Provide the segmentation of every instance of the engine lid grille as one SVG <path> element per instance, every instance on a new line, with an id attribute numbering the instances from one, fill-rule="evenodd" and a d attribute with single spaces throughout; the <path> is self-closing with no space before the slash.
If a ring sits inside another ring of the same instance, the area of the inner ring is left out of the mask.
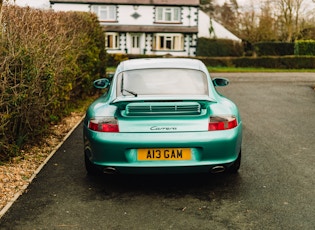
<path id="1" fill-rule="evenodd" d="M 196 115 L 201 113 L 201 106 L 199 103 L 195 102 L 145 102 L 141 103 L 129 103 L 126 107 L 126 115 L 129 116 L 134 116 L 155 115 Z"/>

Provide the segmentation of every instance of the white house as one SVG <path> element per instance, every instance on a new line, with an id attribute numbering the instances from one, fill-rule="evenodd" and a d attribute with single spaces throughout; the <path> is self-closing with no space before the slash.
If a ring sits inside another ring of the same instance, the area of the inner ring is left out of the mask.
<path id="1" fill-rule="evenodd" d="M 198 27 L 199 0 L 104 0 L 50 0 L 51 8 L 57 11 L 80 11 L 93 12 L 97 14 L 100 22 L 104 29 L 106 36 L 106 45 L 108 53 L 118 53 L 163 55 L 168 54 L 175 56 L 194 56 L 196 51 Z"/>

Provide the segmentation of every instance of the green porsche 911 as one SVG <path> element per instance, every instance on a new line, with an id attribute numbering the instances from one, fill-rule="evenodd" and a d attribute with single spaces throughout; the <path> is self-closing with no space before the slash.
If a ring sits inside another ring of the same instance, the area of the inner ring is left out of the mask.
<path id="1" fill-rule="evenodd" d="M 218 93 L 215 87 L 228 85 L 229 80 L 221 78 L 211 79 L 206 67 L 200 60 L 181 58 L 153 58 L 151 59 L 137 59 L 124 61 L 119 64 L 111 81 L 106 78 L 95 80 L 94 86 L 101 89 L 108 88 L 107 92 L 89 106 L 84 122 L 84 150 L 85 164 L 87 172 L 93 174 L 97 172 L 142 174 L 153 173 L 203 173 L 207 172 L 216 173 L 225 171 L 235 173 L 239 170 L 241 161 L 242 123 L 237 106 L 231 101 Z"/>

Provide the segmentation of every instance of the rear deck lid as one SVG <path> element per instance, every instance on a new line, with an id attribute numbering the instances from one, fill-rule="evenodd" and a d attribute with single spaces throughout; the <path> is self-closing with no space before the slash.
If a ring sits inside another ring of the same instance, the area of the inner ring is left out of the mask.
<path id="1" fill-rule="evenodd" d="M 201 113 L 201 106 L 199 103 L 195 102 L 176 102 L 178 103 L 170 102 L 157 102 L 153 103 L 145 102 L 143 103 L 130 103 L 126 106 L 125 113 L 126 116 L 147 116 L 168 115 L 172 116 L 177 115 L 197 115 Z"/>
<path id="2" fill-rule="evenodd" d="M 119 119 L 119 126 L 120 132 L 181 132 L 202 131 L 206 131 L 208 127 L 208 120 L 207 109 L 203 108 L 201 104 L 197 102 L 142 102 L 144 103 L 136 102 L 126 104 L 125 110 L 121 110 L 121 115 Z"/>

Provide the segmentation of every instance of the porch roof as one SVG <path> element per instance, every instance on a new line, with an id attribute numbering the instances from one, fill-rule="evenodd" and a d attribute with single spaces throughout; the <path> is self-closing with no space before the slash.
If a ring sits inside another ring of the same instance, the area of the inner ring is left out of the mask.
<path id="1" fill-rule="evenodd" d="M 167 33 L 198 33 L 198 27 L 196 26 L 193 27 L 189 26 L 148 26 L 130 25 L 102 25 L 105 31 L 110 32 L 138 32 L 157 33 L 162 33 L 160 32 Z"/>

